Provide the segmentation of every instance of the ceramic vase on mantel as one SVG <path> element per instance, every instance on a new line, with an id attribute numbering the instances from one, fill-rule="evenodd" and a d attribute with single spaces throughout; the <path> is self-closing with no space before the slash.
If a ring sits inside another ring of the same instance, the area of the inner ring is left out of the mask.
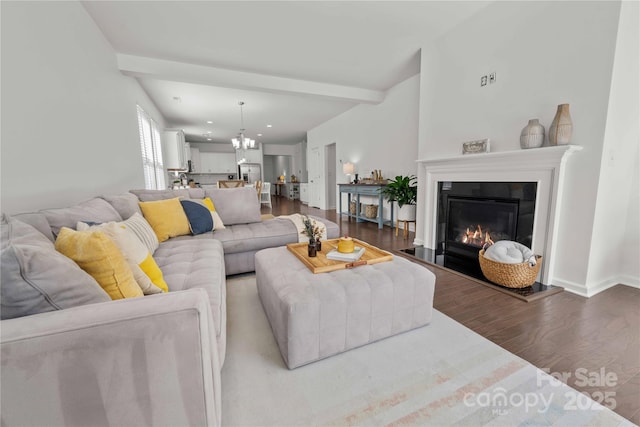
<path id="1" fill-rule="evenodd" d="M 549 130 L 549 144 L 553 146 L 558 145 L 565 145 L 569 144 L 572 136 L 573 127 L 569 109 L 569 104 L 561 104 L 557 106 L 557 111 Z"/>
<path id="2" fill-rule="evenodd" d="M 538 119 L 531 119 L 528 123 L 522 130 L 520 137 L 520 144 L 522 149 L 537 148 L 542 146 L 544 142 L 545 130 L 544 126 L 540 124 Z"/>

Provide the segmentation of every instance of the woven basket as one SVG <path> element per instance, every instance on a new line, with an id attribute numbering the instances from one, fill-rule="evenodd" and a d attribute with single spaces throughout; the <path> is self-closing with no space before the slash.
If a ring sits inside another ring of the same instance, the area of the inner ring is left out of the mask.
<path id="1" fill-rule="evenodd" d="M 542 263 L 542 256 L 536 255 L 536 265 L 532 266 L 527 262 L 516 264 L 511 264 L 498 262 L 485 257 L 484 255 L 485 249 L 479 251 L 479 261 L 481 269 L 487 279 L 499 285 L 511 288 L 524 288 L 534 284 Z"/>
<path id="2" fill-rule="evenodd" d="M 349 210 L 351 215 L 355 215 L 356 213 L 356 208 L 357 204 L 356 201 L 351 201 L 350 203 Z"/>
<path id="3" fill-rule="evenodd" d="M 365 217 L 372 219 L 372 218 L 376 218 L 378 215 L 378 206 L 374 204 L 367 204 L 369 205 L 365 205 Z"/>

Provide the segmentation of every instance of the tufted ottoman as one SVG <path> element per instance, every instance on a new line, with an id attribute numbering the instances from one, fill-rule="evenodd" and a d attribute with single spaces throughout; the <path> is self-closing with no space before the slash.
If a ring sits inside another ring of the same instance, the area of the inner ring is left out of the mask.
<path id="1" fill-rule="evenodd" d="M 403 258 L 396 257 L 391 261 L 326 273 L 314 274 L 284 247 L 261 250 L 255 256 L 256 279 L 259 296 L 285 363 L 291 369 L 403 332 L 428 324 L 431 320 L 435 277 L 432 272 Z"/>

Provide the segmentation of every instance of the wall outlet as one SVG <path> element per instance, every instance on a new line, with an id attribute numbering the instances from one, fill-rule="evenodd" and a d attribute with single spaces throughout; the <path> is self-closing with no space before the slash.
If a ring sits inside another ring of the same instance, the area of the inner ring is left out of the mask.
<path id="1" fill-rule="evenodd" d="M 487 76 L 485 75 L 481 77 L 481 87 L 487 85 Z"/>
<path id="2" fill-rule="evenodd" d="M 496 82 L 496 72 L 491 72 L 489 76 L 489 83 L 492 84 Z"/>

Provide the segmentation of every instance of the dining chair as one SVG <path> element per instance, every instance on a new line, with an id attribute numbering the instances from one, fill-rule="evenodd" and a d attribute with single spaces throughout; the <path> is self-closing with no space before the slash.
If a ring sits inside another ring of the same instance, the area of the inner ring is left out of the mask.
<path id="1" fill-rule="evenodd" d="M 218 183 L 218 188 L 231 188 L 244 187 L 245 182 L 242 180 L 219 180 Z"/>
<path id="2" fill-rule="evenodd" d="M 271 183 L 269 182 L 265 182 L 263 183 L 262 184 L 262 190 L 260 193 L 260 203 L 263 204 L 268 204 L 269 208 L 272 208 L 271 199 L 270 187 Z"/>
<path id="3" fill-rule="evenodd" d="M 255 180 L 255 187 L 257 195 L 258 200 L 260 201 L 261 199 L 261 193 L 263 184 L 261 180 L 257 180 L 256 182 Z"/>

